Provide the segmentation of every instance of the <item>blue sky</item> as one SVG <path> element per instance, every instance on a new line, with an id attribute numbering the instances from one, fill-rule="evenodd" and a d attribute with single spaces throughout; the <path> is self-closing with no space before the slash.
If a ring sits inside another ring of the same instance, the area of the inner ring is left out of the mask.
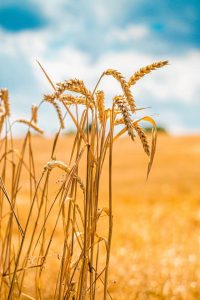
<path id="1" fill-rule="evenodd" d="M 156 116 L 157 122 L 167 127 L 174 133 L 195 133 L 200 131 L 200 120 L 199 116 L 200 106 L 200 78 L 199 74 L 200 64 L 200 2 L 193 0 L 189 1 L 181 0 L 156 0 L 152 1 L 144 0 L 103 0 L 99 1 L 85 0 L 70 1 L 64 0 L 50 1 L 28 0 L 0 0 L 0 87 L 8 87 L 10 90 L 13 116 L 28 116 L 31 103 L 39 103 L 43 93 L 51 92 L 51 88 L 46 81 L 36 63 L 36 59 L 40 60 L 55 81 L 76 77 L 84 79 L 91 90 L 102 71 L 108 68 L 118 68 L 128 79 L 139 67 L 156 61 L 169 59 L 170 65 L 164 69 L 155 72 L 145 78 L 138 83 L 132 91 L 139 106 L 150 106 L 149 114 Z M 111 100 L 113 89 L 119 89 L 114 81 L 106 78 L 101 85 L 107 91 L 107 106 Z M 58 124 L 51 124 L 50 129 L 54 128 Z M 44 120 L 48 120 L 47 114 Z"/>

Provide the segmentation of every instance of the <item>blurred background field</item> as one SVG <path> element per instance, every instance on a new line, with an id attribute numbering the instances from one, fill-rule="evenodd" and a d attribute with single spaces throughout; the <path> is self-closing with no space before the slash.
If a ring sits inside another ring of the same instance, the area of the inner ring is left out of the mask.
<path id="1" fill-rule="evenodd" d="M 199 167 L 200 161 L 200 136 L 188 136 L 176 137 L 160 133 L 158 137 L 158 147 L 153 168 L 149 178 L 146 183 L 146 174 L 147 162 L 139 143 L 133 143 L 127 138 L 122 138 L 116 142 L 114 150 L 113 171 L 113 202 L 114 224 L 109 283 L 109 291 L 112 299 L 200 299 L 200 265 L 199 261 L 200 241 L 200 194 L 199 185 L 200 171 Z M 52 145 L 52 140 L 39 137 L 34 137 L 33 142 L 33 148 L 35 152 L 36 166 L 39 171 L 43 169 L 47 156 Z M 54 254 L 51 262 L 46 264 L 47 282 L 43 285 L 50 300 L 49 280 L 55 280 L 54 268 L 52 268 L 52 264 L 61 253 L 63 247 L 59 243 L 59 232 L 57 232 L 53 248 Z M 73 137 L 67 134 L 59 142 L 59 151 L 56 155 L 58 159 L 67 159 Z M 102 178 L 101 195 L 102 207 L 107 196 L 107 171 L 105 166 L 105 174 Z M 100 283 L 97 289 L 97 299 L 102 299 Z M 61 173 L 54 177 L 54 185 L 58 184 Z M 17 147 L 21 144 L 22 140 L 15 140 Z M 26 205 L 23 199 L 22 204 L 24 214 Z M 23 180 L 25 191 L 26 183 L 26 176 Z M 28 292 L 30 285 L 30 280 L 26 287 Z"/>

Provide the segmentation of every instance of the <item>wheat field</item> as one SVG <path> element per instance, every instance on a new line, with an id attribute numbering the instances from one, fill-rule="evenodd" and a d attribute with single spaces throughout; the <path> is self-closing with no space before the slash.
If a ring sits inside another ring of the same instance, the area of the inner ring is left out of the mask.
<path id="1" fill-rule="evenodd" d="M 131 88 L 144 76 L 155 70 L 168 65 L 168 61 L 162 61 L 140 68 L 127 81 L 118 70 L 108 69 L 103 72 L 92 92 L 88 89 L 83 81 L 76 78 L 54 84 L 49 77 L 42 65 L 38 62 L 46 78 L 53 89 L 52 93 L 44 95 L 38 106 L 31 106 L 31 119 L 19 119 L 11 121 L 9 94 L 7 89 L 0 89 L 0 164 L 1 168 L 0 183 L 0 299 L 60 299 L 82 300 L 105 299 L 194 299 L 198 298 L 199 277 L 198 268 L 198 221 L 200 213 L 198 207 L 198 181 L 199 177 L 198 158 L 199 154 L 198 137 L 173 137 L 160 133 L 156 160 L 152 171 L 157 142 L 157 127 L 154 119 L 146 113 L 145 108 L 137 106 Z M 40 108 L 45 105 L 51 105 L 55 110 L 59 124 L 59 128 L 55 135 L 50 138 L 43 136 L 44 131 L 40 126 Z M 105 92 L 98 87 L 103 77 L 113 77 L 121 87 L 122 94 L 114 96 L 109 108 L 105 102 Z M 23 139 L 15 138 L 13 127 L 22 126 L 28 128 Z M 69 118 L 77 130 L 72 134 L 63 131 Z M 147 133 L 142 126 L 145 121 L 152 127 L 151 133 Z M 144 115 L 136 117 L 139 110 Z"/>
<path id="2" fill-rule="evenodd" d="M 200 245 L 200 195 L 199 184 L 200 172 L 199 168 L 200 158 L 199 136 L 174 137 L 166 135 L 159 135 L 158 140 L 157 152 L 152 172 L 146 183 L 146 172 L 147 164 L 146 159 L 141 151 L 141 146 L 138 142 L 134 144 L 127 138 L 123 138 L 118 141 L 114 151 L 113 164 L 113 208 L 114 222 L 110 269 L 110 275 L 108 287 L 112 299 L 199 299 L 200 275 L 199 257 Z M 61 252 L 62 239 L 57 231 L 56 242 L 52 250 L 52 263 L 46 266 L 47 277 L 44 283 L 46 299 L 51 299 L 52 295 L 49 283 L 53 284 L 56 278 L 56 274 L 52 268 L 52 264 L 56 263 Z M 46 153 L 52 145 L 52 140 L 38 137 L 33 138 L 33 148 L 36 154 L 36 166 L 38 170 L 42 169 L 46 159 Z M 70 153 L 70 145 L 74 139 L 70 135 L 62 138 L 60 145 L 68 143 L 69 148 L 60 146 L 58 156 L 63 159 Z M 102 176 L 102 198 L 106 197 L 107 191 L 107 181 L 105 168 L 105 176 Z M 97 300 L 102 298 L 100 283 L 97 287 Z M 32 282 L 29 278 L 25 289 L 30 293 Z M 24 200 L 18 208 L 24 212 L 26 208 Z M 22 140 L 15 140 L 16 148 L 22 144 Z M 25 175 L 22 180 L 23 185 L 28 185 Z M 27 198 L 25 192 L 22 198 Z"/>

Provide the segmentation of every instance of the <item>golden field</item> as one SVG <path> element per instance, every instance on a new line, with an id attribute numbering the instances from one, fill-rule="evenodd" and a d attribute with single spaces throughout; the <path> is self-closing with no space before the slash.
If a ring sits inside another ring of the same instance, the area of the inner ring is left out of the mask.
<path id="1" fill-rule="evenodd" d="M 113 207 L 114 223 L 108 288 L 111 298 L 120 300 L 127 299 L 200 299 L 200 264 L 199 260 L 200 246 L 200 190 L 199 186 L 200 180 L 200 136 L 173 137 L 159 134 L 154 164 L 148 181 L 146 181 L 147 160 L 143 153 L 142 147 L 138 141 L 134 143 L 127 138 L 121 138 L 114 144 L 113 171 Z M 38 137 L 34 137 L 33 146 L 36 165 L 36 169 L 42 171 L 52 145 L 52 140 Z M 59 141 L 59 150 L 56 154 L 56 158 L 66 160 L 70 152 L 72 137 L 67 135 Z M 47 299 L 51 299 L 51 286 L 56 277 L 54 273 L 55 269 L 47 263 L 46 268 L 47 276 L 44 285 Z M 101 181 L 101 191 L 102 207 L 106 203 L 107 191 L 107 163 Z M 62 241 L 57 231 L 54 246 L 55 260 L 61 246 Z M 97 286 L 97 299 L 102 299 L 101 286 Z M 20 205 L 24 215 L 26 203 L 23 200 L 18 208 L 20 215 Z M 22 140 L 16 140 L 15 144 L 17 148 L 21 145 Z M 61 174 L 59 173 L 53 184 L 57 184 Z M 24 188 L 28 179 L 23 175 Z M 27 290 L 31 283 L 29 279 Z M 26 198 L 25 191 L 22 197 Z"/>

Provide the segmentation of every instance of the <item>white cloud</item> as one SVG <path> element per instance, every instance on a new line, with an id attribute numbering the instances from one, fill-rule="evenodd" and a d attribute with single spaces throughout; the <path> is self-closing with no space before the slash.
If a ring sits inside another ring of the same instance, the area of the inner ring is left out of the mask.
<path id="1" fill-rule="evenodd" d="M 149 29 L 146 25 L 142 24 L 140 25 L 130 25 L 123 29 L 121 28 L 115 28 L 108 33 L 108 38 L 114 41 L 125 43 L 127 42 L 136 41 L 142 39 L 146 37 L 150 34 L 150 30 Z"/>
<path id="2" fill-rule="evenodd" d="M 77 77 L 84 80 L 91 90 L 92 89 L 103 71 L 108 68 L 118 69 L 124 74 L 127 79 L 137 70 L 141 67 L 161 59 L 166 59 L 166 57 L 157 57 L 152 54 L 147 54 L 127 51 L 119 52 L 115 51 L 103 54 L 94 61 L 89 55 L 78 49 L 67 45 L 67 41 L 58 47 L 54 47 L 54 38 L 48 34 L 46 30 L 35 32 L 26 32 L 15 34 L 8 34 L 1 31 L 0 34 L 1 45 L 0 50 L 0 56 L 6 57 L 1 63 L 1 68 L 6 72 L 11 72 L 6 77 L 17 81 L 18 87 L 16 91 L 14 87 L 11 91 L 13 99 L 22 105 L 21 109 L 19 104 L 14 110 L 24 112 L 23 103 L 39 102 L 41 93 L 51 92 L 51 88 L 36 64 L 35 59 L 39 59 L 46 69 L 54 81 L 60 81 L 65 79 Z M 133 90 L 138 106 L 154 104 L 153 111 L 158 111 L 165 123 L 169 123 L 168 117 L 172 119 L 170 130 L 177 132 L 185 131 L 190 125 L 185 123 L 183 117 L 181 109 L 181 105 L 190 107 L 195 106 L 199 100 L 199 95 L 200 79 L 199 75 L 200 63 L 200 51 L 194 50 L 179 56 L 173 56 L 167 57 L 170 61 L 170 65 L 162 69 L 153 72 L 137 83 Z M 101 87 L 105 88 L 109 106 L 113 92 L 121 93 L 120 87 L 114 79 L 106 77 L 102 82 Z M 13 74 L 5 65 L 3 69 L 3 63 L 8 64 L 11 57 L 18 62 L 22 76 L 24 76 L 19 78 L 17 69 Z M 165 111 L 166 106 L 173 101 L 174 104 L 170 114 L 170 104 L 166 113 Z M 32 75 L 35 81 L 34 86 L 30 80 L 28 72 Z M 142 28 L 137 30 L 142 33 Z M 19 58 L 24 58 L 20 62 Z M 178 108 L 175 107 L 178 103 Z"/>

